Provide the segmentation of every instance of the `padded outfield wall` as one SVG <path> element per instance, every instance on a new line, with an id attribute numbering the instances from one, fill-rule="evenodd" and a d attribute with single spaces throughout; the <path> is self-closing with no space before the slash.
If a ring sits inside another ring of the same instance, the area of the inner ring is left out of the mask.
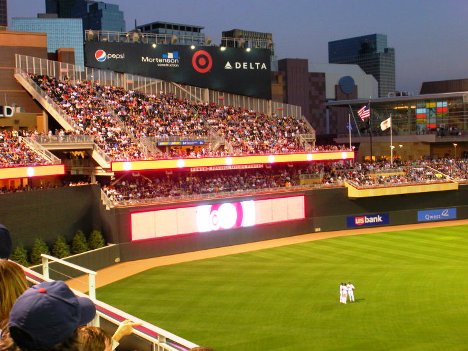
<path id="1" fill-rule="evenodd" d="M 32 246 L 36 238 L 41 238 L 49 244 L 53 243 L 58 235 L 63 235 L 67 240 L 71 240 L 76 231 L 81 230 L 87 235 L 94 229 L 102 231 L 100 211 L 100 191 L 98 186 L 81 186 L 57 188 L 43 190 L 0 194 L 0 223 L 4 224 L 11 232 L 14 246 L 21 244 L 28 248 Z"/>
<path id="2" fill-rule="evenodd" d="M 315 232 L 338 230 L 377 226 L 412 224 L 421 222 L 468 218 L 468 186 L 460 186 L 459 191 L 452 191 L 355 199 L 349 199 L 345 188 L 311 190 L 305 193 L 290 194 L 287 196 L 304 196 L 304 219 L 284 220 L 268 224 L 264 223 L 247 227 L 238 227 L 234 224 L 233 229 L 211 230 L 190 234 L 171 235 L 155 237 L 160 234 L 157 228 L 149 235 L 149 239 L 132 241 L 133 217 L 136 213 L 157 213 L 147 217 L 149 226 L 172 226 L 168 221 L 168 216 L 158 216 L 157 212 L 168 209 L 173 210 L 176 206 L 153 206 L 113 209 L 114 233 L 121 244 L 121 260 L 130 260 L 212 248 Z M 238 221 L 239 214 L 234 212 L 241 202 L 252 200 L 269 200 L 275 197 L 271 195 L 252 197 L 246 197 L 185 204 L 182 206 L 189 207 L 208 206 L 212 212 L 222 203 L 229 203 L 234 217 Z M 199 219 L 191 219 L 191 209 L 183 211 L 184 220 L 189 221 Z M 280 197 L 286 196 L 280 193 Z"/>
<path id="3" fill-rule="evenodd" d="M 435 221 L 468 218 L 468 185 L 462 186 L 456 191 L 451 191 L 354 199 L 348 199 L 346 188 L 321 189 L 295 193 L 282 193 L 251 197 L 242 197 L 198 202 L 106 209 L 100 201 L 100 188 L 94 185 L 1 195 L 0 222 L 9 228 L 13 236 L 14 245 L 21 243 L 29 248 L 37 236 L 52 244 L 58 234 L 70 239 L 77 230 L 83 230 L 87 235 L 94 229 L 102 230 L 108 242 L 119 244 L 121 260 L 125 261 L 232 245 L 308 233 L 377 226 L 412 224 L 424 221 Z M 219 229 L 224 226 L 232 229 Z"/>

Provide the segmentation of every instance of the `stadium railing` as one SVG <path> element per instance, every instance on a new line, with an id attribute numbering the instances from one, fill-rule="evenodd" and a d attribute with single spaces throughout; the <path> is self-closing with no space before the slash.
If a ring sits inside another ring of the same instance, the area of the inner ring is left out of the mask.
<path id="1" fill-rule="evenodd" d="M 120 322 L 127 320 L 131 320 L 142 325 L 134 327 L 134 332 L 123 339 L 119 348 L 123 350 L 134 350 L 138 351 L 142 350 L 175 351 L 186 351 L 198 345 L 169 332 L 109 305 L 90 296 L 93 300 L 97 310 L 97 316 L 94 324 L 100 327 L 111 336 L 115 332 Z M 37 284 L 44 281 L 50 281 L 46 274 L 41 274 L 23 266 L 23 269 L 27 279 L 30 284 Z M 85 273 L 96 273 L 81 267 L 48 255 L 42 255 L 43 259 L 43 273 L 48 271 L 44 266 L 44 262 L 47 265 L 50 260 L 62 263 L 69 267 L 81 270 Z M 80 292 L 74 291 L 76 295 L 87 296 Z"/>
<path id="2" fill-rule="evenodd" d="M 292 105 L 274 101 L 216 91 L 204 88 L 178 84 L 161 80 L 124 73 L 120 73 L 92 68 L 85 67 L 23 55 L 15 54 L 16 68 L 24 72 L 42 75 L 45 75 L 59 79 L 66 77 L 71 80 L 82 80 L 97 81 L 103 85 L 118 86 L 128 90 L 137 90 L 147 95 L 172 94 L 181 99 L 188 99 L 204 102 L 243 108 L 270 115 L 275 114 L 285 116 L 292 116 L 298 119 L 303 119 L 301 106 Z"/>
<path id="3" fill-rule="evenodd" d="M 22 138 L 22 141 L 26 144 L 32 149 L 36 152 L 41 155 L 48 160 L 53 164 L 61 164 L 61 159 L 56 156 L 46 149 L 40 144 L 38 143 L 34 140 L 30 138 Z"/>

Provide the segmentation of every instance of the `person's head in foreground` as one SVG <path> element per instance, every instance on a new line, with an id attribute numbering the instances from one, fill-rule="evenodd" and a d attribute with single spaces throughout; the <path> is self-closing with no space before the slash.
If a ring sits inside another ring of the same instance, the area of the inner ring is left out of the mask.
<path id="1" fill-rule="evenodd" d="M 28 287 L 28 286 L 25 274 L 23 270 L 19 265 L 12 261 L 6 260 L 0 260 L 0 329 L 4 328 L 3 324 L 7 322 L 11 310 L 16 300 Z"/>
<path id="2" fill-rule="evenodd" d="M 78 330 L 81 348 L 82 350 L 89 351 L 112 351 L 112 341 L 110 336 L 109 336 L 100 328 L 92 326 L 81 326 Z"/>
<path id="3" fill-rule="evenodd" d="M 92 321 L 96 313 L 96 307 L 90 299 L 76 296 L 64 282 L 60 281 L 44 282 L 33 286 L 24 292 L 17 300 L 10 313 L 8 326 L 11 339 L 22 351 L 63 350 L 79 350 L 79 341 L 77 328 Z"/>
<path id="4" fill-rule="evenodd" d="M 12 241 L 11 236 L 9 231 L 4 225 L 0 224 L 0 259 L 7 259 L 11 256 L 12 248 Z"/>

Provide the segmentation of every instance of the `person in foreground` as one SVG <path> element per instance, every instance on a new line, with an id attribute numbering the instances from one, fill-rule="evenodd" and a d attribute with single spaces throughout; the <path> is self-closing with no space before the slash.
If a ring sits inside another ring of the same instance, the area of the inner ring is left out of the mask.
<path id="1" fill-rule="evenodd" d="M 3 338 L 4 332 L 7 328 L 10 312 L 16 300 L 28 287 L 26 277 L 23 270 L 19 265 L 12 261 L 0 259 L 0 340 Z"/>
<path id="2" fill-rule="evenodd" d="M 123 320 L 119 325 L 112 337 L 109 336 L 100 328 L 92 326 L 83 326 L 79 327 L 79 337 L 82 351 L 110 351 L 115 350 L 119 343 L 122 338 L 133 333 L 134 329 L 133 327 L 141 324 L 139 323 L 135 323 L 129 320 Z"/>
<path id="3" fill-rule="evenodd" d="M 51 281 L 35 285 L 25 291 L 15 302 L 9 316 L 7 337 L 0 342 L 0 351 L 80 351 L 80 341 L 78 327 L 86 324 L 92 321 L 96 313 L 96 307 L 90 299 L 76 296 L 63 281 Z"/>
<path id="4" fill-rule="evenodd" d="M 0 224 L 0 259 L 9 259 L 10 256 L 12 252 L 12 241 L 10 233 L 8 229 L 2 224 Z"/>

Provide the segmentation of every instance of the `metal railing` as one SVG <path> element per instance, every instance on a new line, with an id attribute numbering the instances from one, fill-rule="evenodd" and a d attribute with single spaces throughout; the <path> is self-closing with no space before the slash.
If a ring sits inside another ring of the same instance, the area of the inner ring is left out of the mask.
<path id="1" fill-rule="evenodd" d="M 340 187 L 344 186 L 342 182 L 338 182 L 332 185 L 322 184 L 315 184 L 297 185 L 285 187 L 254 189 L 245 190 L 239 191 L 198 194 L 184 195 L 176 196 L 156 197 L 144 199 L 138 199 L 118 200 L 109 198 L 114 207 L 120 207 L 140 205 L 148 205 L 158 203 L 167 203 L 184 202 L 204 200 L 209 200 L 222 198 L 223 199 L 237 197 L 242 197 L 255 195 L 256 196 L 263 194 L 282 193 L 305 191 L 318 188 Z"/>
<path id="2" fill-rule="evenodd" d="M 101 196 L 101 200 L 103 204 L 106 208 L 107 209 L 113 208 L 115 207 L 113 203 L 106 193 L 104 192 L 102 188 L 100 190 Z"/>
<path id="3" fill-rule="evenodd" d="M 202 33 L 198 33 L 193 35 L 187 34 L 182 35 L 166 34 L 153 33 L 137 31 L 124 32 L 112 31 L 85 30 L 85 42 L 91 42 L 95 41 L 102 42 L 140 43 L 161 45 L 159 44 L 192 44 L 202 46 L 219 46 L 212 43 L 211 39 Z M 221 46 L 232 46 L 240 48 L 242 47 L 259 48 L 263 48 L 273 50 L 273 42 L 271 38 L 252 38 L 230 37 L 221 37 Z"/>
<path id="4" fill-rule="evenodd" d="M 74 120 L 64 112 L 60 106 L 51 98 L 47 94 L 47 93 L 38 86 L 35 81 L 31 79 L 27 73 L 21 69 L 16 68 L 15 73 L 19 74 L 25 79 L 32 89 L 38 93 L 50 106 L 52 108 L 56 111 L 59 116 L 65 120 L 68 124 L 74 128 L 76 128 L 76 124 Z"/>
<path id="5" fill-rule="evenodd" d="M 55 144 L 77 144 L 75 143 L 84 144 L 94 144 L 94 139 L 91 135 L 75 134 L 70 135 L 39 135 L 32 137 L 36 142 L 42 145 Z"/>
<path id="6" fill-rule="evenodd" d="M 40 144 L 33 139 L 31 138 L 22 138 L 21 140 L 36 152 L 48 160 L 53 164 L 61 164 L 61 159 L 56 156 L 46 149 Z"/>
<path id="7" fill-rule="evenodd" d="M 117 328 L 120 322 L 127 319 L 140 324 L 139 326 L 134 327 L 134 332 L 123 340 L 123 344 L 129 342 L 133 345 L 138 345 L 131 348 L 137 350 L 172 351 L 186 351 L 199 345 L 197 345 L 176 335 L 122 311 L 96 299 L 90 294 L 89 296 L 96 305 L 96 317 L 94 324 L 101 327 L 110 333 Z M 23 267 L 27 279 L 30 284 L 37 284 L 44 281 L 52 281 L 48 278 L 47 273 L 40 274 L 30 269 Z M 96 273 L 87 269 L 56 258 L 48 255 L 42 255 L 44 261 L 51 260 L 62 263 L 64 262 L 68 266 L 74 265 L 72 268 L 77 268 L 87 273 Z M 76 295 L 83 296 L 87 296 L 79 291 L 74 291 Z M 49 270 L 43 265 L 43 273 Z M 90 290 L 92 285 L 95 286 L 95 283 L 90 283 Z"/>
<path id="8" fill-rule="evenodd" d="M 53 61 L 34 57 L 16 54 L 16 68 L 25 72 L 53 77 L 57 79 L 67 78 L 73 81 L 80 81 L 87 80 L 97 82 L 103 85 L 108 85 L 122 87 L 128 90 L 136 90 L 148 95 L 171 94 L 180 99 L 187 99 L 199 101 L 206 103 L 213 103 L 221 105 L 225 105 L 252 110 L 269 115 L 275 114 L 279 116 L 286 115 L 294 117 L 298 119 L 303 119 L 301 107 L 280 102 L 269 100 L 216 91 L 204 88 L 178 84 L 161 80 L 124 73 L 120 73 L 92 68 L 78 66 L 62 62 Z"/>

